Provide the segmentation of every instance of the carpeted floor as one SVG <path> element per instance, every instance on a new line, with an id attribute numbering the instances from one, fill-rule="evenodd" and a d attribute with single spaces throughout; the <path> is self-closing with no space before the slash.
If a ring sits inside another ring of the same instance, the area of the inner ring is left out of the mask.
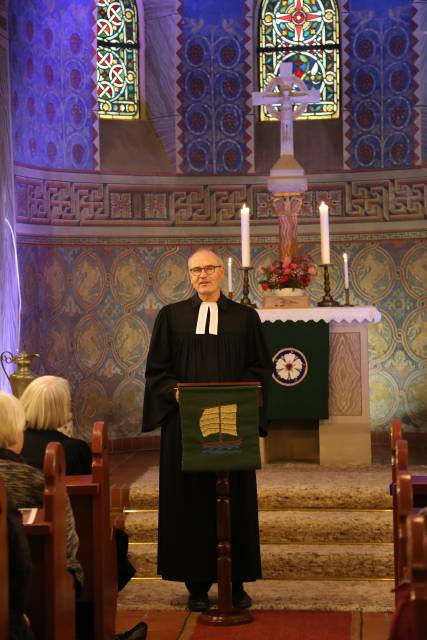
<path id="1" fill-rule="evenodd" d="M 232 627 L 208 627 L 198 624 L 189 636 L 189 640 L 351 640 L 351 626 L 352 618 L 350 613 L 344 612 L 327 613 L 323 612 L 279 612 L 253 611 L 254 620 L 250 624 Z"/>
<path id="2" fill-rule="evenodd" d="M 143 619 L 148 626 L 147 640 L 226 640 L 230 639 L 235 640 L 253 640 L 258 638 L 268 640 L 387 640 L 389 635 L 392 614 L 380 613 L 347 612 L 342 613 L 330 612 L 269 612 L 258 610 L 252 610 L 256 622 L 241 627 L 215 628 L 198 625 L 199 614 L 186 611 L 141 611 L 118 611 L 116 632 L 121 633 L 131 628 Z"/>

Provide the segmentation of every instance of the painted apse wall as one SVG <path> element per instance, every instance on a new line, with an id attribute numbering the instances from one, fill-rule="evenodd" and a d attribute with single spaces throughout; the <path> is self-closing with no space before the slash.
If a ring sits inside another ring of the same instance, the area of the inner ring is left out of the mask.
<path id="1" fill-rule="evenodd" d="M 88 50 L 91 23 L 79 0 L 34 0 L 28 15 L 22 2 L 17 20 L 18 47 L 12 44 L 25 80 L 21 89 L 17 73 L 12 68 L 12 84 L 22 111 L 14 110 L 17 215 L 24 302 L 22 346 L 42 354 L 40 370 L 70 378 L 78 433 L 87 438 L 94 418 L 107 419 L 112 437 L 139 433 L 142 408 L 145 360 L 155 315 L 163 305 L 190 295 L 185 262 L 193 247 L 207 243 L 216 247 L 223 256 L 234 256 L 238 298 L 241 293 L 239 230 L 239 209 L 245 200 L 251 205 L 254 268 L 275 258 L 277 226 L 266 189 L 266 176 L 248 175 L 253 165 L 253 123 L 255 115 L 247 105 L 255 70 L 250 45 L 252 2 L 160 3 L 162 10 L 180 16 L 176 38 L 175 80 L 177 112 L 174 145 L 170 140 L 171 118 L 164 131 L 169 154 L 176 149 L 176 174 L 168 176 L 143 176 L 90 173 L 95 164 L 95 148 L 88 118 L 79 121 L 79 136 L 86 138 L 85 164 L 77 173 L 65 130 L 71 121 L 64 110 L 68 95 L 77 98 L 57 61 L 55 68 L 65 80 L 58 88 L 58 107 L 63 117 L 53 126 L 46 122 L 43 136 L 55 131 L 61 165 L 38 152 L 31 157 L 28 104 L 30 80 L 25 78 L 25 61 L 29 44 L 26 23 L 37 5 L 40 9 L 33 38 L 41 37 L 53 18 L 69 21 L 66 34 L 81 34 L 80 50 L 75 55 L 64 37 L 60 47 L 68 47 L 67 56 L 80 56 Z M 356 2 L 342 3 L 344 64 L 343 77 L 343 133 L 347 172 L 311 174 L 300 223 L 300 251 L 319 257 L 317 209 L 322 198 L 331 204 L 334 296 L 342 299 L 343 283 L 340 254 L 346 249 L 350 256 L 352 293 L 355 304 L 375 304 L 383 314 L 383 322 L 370 328 L 370 380 L 373 429 L 385 429 L 392 415 L 401 415 L 410 429 L 427 431 L 426 371 L 427 343 L 427 255 L 426 251 L 427 171 L 412 166 L 420 162 L 416 107 L 416 16 L 409 1 L 388 4 L 365 0 L 364 12 Z M 379 108 L 372 108 L 377 95 L 363 96 L 371 81 L 360 79 L 361 69 L 371 70 L 381 84 Z M 368 31 L 367 11 L 382 25 L 375 53 L 365 46 Z M 79 94 L 88 115 L 92 99 L 89 83 L 90 59 L 84 58 L 86 89 Z M 396 76 L 378 73 L 385 63 L 399 67 Z M 262 303 L 253 270 L 251 286 L 255 299 Z M 149 79 L 155 77 L 156 59 L 151 51 Z M 320 284 L 316 281 L 311 288 L 314 300 L 320 297 Z M 37 75 L 40 95 L 45 89 L 43 73 Z M 396 150 L 385 140 L 398 134 Z M 366 135 L 372 142 L 372 154 L 364 147 Z M 23 165 L 45 166 L 56 170 L 48 171 Z M 393 87 L 399 87 L 399 96 L 394 100 Z M 393 167 L 384 173 L 373 168 Z M 368 69 L 366 54 L 373 56 Z M 150 99 L 150 87 L 147 83 L 147 103 Z M 27 145 L 20 145 L 26 135 Z"/>
<path id="2" fill-rule="evenodd" d="M 96 167 L 97 151 L 97 122 L 94 112 L 96 105 L 93 47 L 94 10 L 95 2 L 91 0 L 14 0 L 9 3 L 10 65 L 12 92 L 13 133 L 15 162 L 37 166 L 54 168 L 91 169 Z"/>

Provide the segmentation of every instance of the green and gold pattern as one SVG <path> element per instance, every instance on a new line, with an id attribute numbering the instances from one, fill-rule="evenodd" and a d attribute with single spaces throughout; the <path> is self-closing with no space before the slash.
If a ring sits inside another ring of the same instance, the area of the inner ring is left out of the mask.
<path id="1" fill-rule="evenodd" d="M 54 244 L 24 244 L 19 248 L 23 289 L 23 315 L 21 348 L 41 354 L 41 371 L 68 377 L 72 386 L 77 432 L 86 438 L 95 419 L 108 419 L 111 437 L 131 435 L 139 432 L 141 422 L 145 361 L 155 316 L 160 307 L 192 295 L 187 273 L 187 260 L 193 249 L 186 239 L 166 246 L 144 244 L 94 243 L 89 247 L 82 241 Z M 351 297 L 354 304 L 375 304 L 382 313 L 382 322 L 369 325 L 370 387 L 371 416 L 374 430 L 387 429 L 390 418 L 395 415 L 401 416 L 407 429 L 427 431 L 427 329 L 426 286 L 427 242 L 423 238 L 397 240 L 332 242 L 332 293 L 337 300 L 343 302 L 343 273 L 342 254 L 345 250 L 349 256 Z M 267 242 L 254 242 L 252 247 L 251 296 L 261 307 L 263 294 L 257 283 L 257 269 L 276 258 L 276 241 L 270 237 Z M 233 257 L 233 278 L 236 300 L 242 296 L 239 242 L 223 243 L 209 237 L 205 242 L 214 246 L 223 258 Z M 321 278 L 316 278 L 309 288 L 315 304 L 322 296 Z M 316 261 L 320 259 L 318 243 L 301 244 L 301 253 L 310 253 Z M 227 279 L 223 290 L 227 292 Z"/>

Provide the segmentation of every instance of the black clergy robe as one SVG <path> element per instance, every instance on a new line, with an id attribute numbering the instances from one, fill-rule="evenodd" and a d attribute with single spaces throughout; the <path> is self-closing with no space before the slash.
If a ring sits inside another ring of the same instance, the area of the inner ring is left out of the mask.
<path id="1" fill-rule="evenodd" d="M 143 420 L 143 430 L 149 430 L 161 425 L 158 549 L 158 572 L 164 579 L 194 582 L 217 581 L 216 553 L 216 513 L 215 508 L 216 486 L 216 474 L 211 472 L 183 473 L 181 469 L 182 450 L 179 408 L 175 398 L 174 386 L 179 382 L 211 382 L 260 381 L 265 395 L 271 373 L 270 359 L 264 343 L 259 317 L 253 309 L 230 300 L 221 294 L 218 304 L 218 335 L 195 333 L 201 299 L 196 295 L 187 300 L 165 306 L 159 313 L 154 326 L 147 362 Z M 239 471 L 230 473 L 232 564 L 232 577 L 234 581 L 252 581 L 261 577 L 256 480 L 255 471 Z M 265 435 L 264 413 L 266 402 L 260 416 L 260 434 Z"/>

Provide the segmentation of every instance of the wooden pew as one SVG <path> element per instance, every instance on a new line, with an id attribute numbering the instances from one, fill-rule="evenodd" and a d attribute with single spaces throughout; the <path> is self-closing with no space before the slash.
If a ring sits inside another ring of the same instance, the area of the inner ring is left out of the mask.
<path id="1" fill-rule="evenodd" d="M 38 509 L 34 522 L 28 523 L 28 514 L 24 514 L 24 528 L 29 542 L 33 566 L 26 609 L 37 640 L 75 640 L 75 597 L 74 580 L 66 567 L 66 542 L 67 538 L 66 519 L 66 491 L 64 479 L 65 461 L 62 445 L 58 443 L 49 443 L 46 449 L 44 461 L 45 490 L 43 508 Z"/>
<path id="2" fill-rule="evenodd" d="M 107 427 L 103 422 L 96 422 L 93 429 L 92 440 L 92 452 L 93 456 L 92 475 L 84 476 L 66 476 L 66 486 L 71 502 L 76 523 L 76 528 L 80 541 L 78 558 L 83 567 L 85 577 L 83 589 L 78 601 L 84 603 L 93 603 L 94 623 L 92 640 L 109 640 L 114 638 L 117 597 L 117 580 L 116 547 L 114 533 L 110 523 L 110 500 Z"/>
<path id="3" fill-rule="evenodd" d="M 427 633 L 427 520 L 425 515 L 417 514 L 409 517 L 407 523 L 407 554 L 409 566 L 411 619 L 413 634 L 412 640 L 425 640 Z"/>
<path id="4" fill-rule="evenodd" d="M 404 471 L 398 473 L 396 484 L 397 490 L 397 498 L 399 545 L 399 587 L 397 591 L 396 610 L 393 617 L 389 640 L 425 640 L 427 627 L 427 526 L 426 515 L 417 509 L 413 509 L 413 501 L 412 480 L 410 472 Z"/>
<path id="5" fill-rule="evenodd" d="M 396 474 L 400 471 L 409 469 L 409 458 L 408 443 L 403 437 L 400 421 L 394 418 L 391 425 L 391 451 L 392 473 L 392 488 L 395 484 Z M 414 506 L 419 507 L 427 506 L 427 475 L 416 475 L 412 474 L 413 493 L 414 501 Z"/>
<path id="6" fill-rule="evenodd" d="M 8 549 L 7 524 L 7 494 L 3 480 L 0 477 L 0 586 L 0 640 L 8 639 L 9 600 Z"/>
<path id="7" fill-rule="evenodd" d="M 394 564 L 395 586 L 399 585 L 399 551 L 400 553 L 397 497 L 397 491 L 396 487 L 398 474 L 409 469 L 409 459 L 408 444 L 406 440 L 402 439 L 402 427 L 400 419 L 393 419 L 391 422 L 390 437 L 391 441 L 391 451 L 392 477 L 391 490 L 393 502 L 393 533 L 394 555 Z M 419 508 L 427 505 L 427 476 L 411 475 L 412 497 L 413 506 Z"/>
<path id="8" fill-rule="evenodd" d="M 412 480 L 411 474 L 407 471 L 399 471 L 397 476 L 396 487 L 397 523 L 397 551 L 398 561 L 397 566 L 396 587 L 403 580 L 408 579 L 408 572 L 407 537 L 408 533 L 407 528 L 407 519 L 413 512 L 413 503 Z"/>

